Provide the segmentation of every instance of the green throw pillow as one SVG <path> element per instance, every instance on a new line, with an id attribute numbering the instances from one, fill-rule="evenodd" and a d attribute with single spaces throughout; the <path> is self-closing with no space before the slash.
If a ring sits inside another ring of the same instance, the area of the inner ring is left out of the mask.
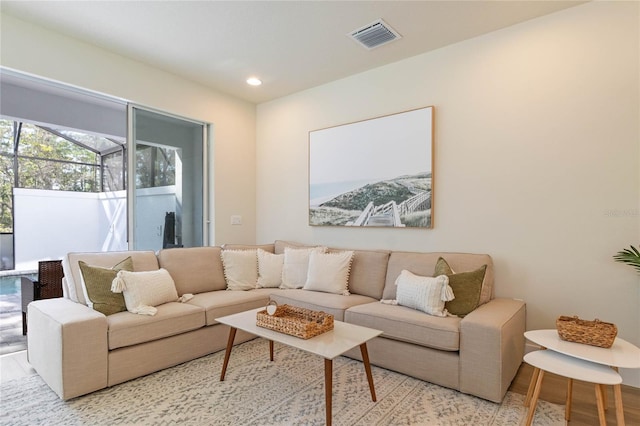
<path id="1" fill-rule="evenodd" d="M 456 273 L 451 269 L 446 260 L 441 257 L 437 261 L 435 269 L 434 276 L 445 275 L 449 276 L 449 283 L 456 298 L 445 303 L 445 307 L 449 313 L 462 317 L 473 311 L 479 304 L 482 286 L 487 266 L 486 264 L 474 271 L 466 272 Z"/>
<path id="2" fill-rule="evenodd" d="M 106 315 L 110 315 L 118 312 L 127 311 L 125 301 L 122 293 L 115 293 L 111 291 L 112 280 L 116 277 L 118 270 L 133 271 L 133 262 L 131 257 L 128 257 L 111 268 L 107 268 L 95 266 L 90 266 L 83 261 L 79 261 L 79 265 L 85 285 L 87 295 L 92 305 L 93 309 Z"/>

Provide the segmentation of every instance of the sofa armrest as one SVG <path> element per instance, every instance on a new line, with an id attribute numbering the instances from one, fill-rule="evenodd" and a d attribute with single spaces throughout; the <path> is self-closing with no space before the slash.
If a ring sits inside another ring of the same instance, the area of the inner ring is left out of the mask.
<path id="1" fill-rule="evenodd" d="M 526 316 L 526 307 L 524 302 L 512 299 L 505 299 L 499 298 L 482 305 L 465 317 L 460 324 L 460 392 L 469 393 L 496 402 L 501 402 L 518 370 L 523 358 L 525 341 L 524 337 Z"/>
<path id="2" fill-rule="evenodd" d="M 56 298 L 31 302 L 28 306 L 28 321 L 29 327 L 27 338 L 29 362 L 42 378 L 60 398 L 65 400 L 107 387 L 108 348 L 107 343 L 107 323 L 106 316 L 86 306 L 64 298 Z"/>

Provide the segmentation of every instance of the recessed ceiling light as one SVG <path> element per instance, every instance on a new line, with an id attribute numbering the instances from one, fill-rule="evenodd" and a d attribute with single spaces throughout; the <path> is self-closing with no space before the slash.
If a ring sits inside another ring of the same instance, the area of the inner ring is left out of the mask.
<path id="1" fill-rule="evenodd" d="M 258 86 L 262 84 L 262 81 L 259 79 L 255 77 L 251 77 L 246 80 L 247 84 L 254 86 Z"/>

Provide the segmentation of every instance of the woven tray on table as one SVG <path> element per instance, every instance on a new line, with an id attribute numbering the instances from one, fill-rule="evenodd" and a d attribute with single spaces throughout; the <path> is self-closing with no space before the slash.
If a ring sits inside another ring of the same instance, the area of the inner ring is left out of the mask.
<path id="1" fill-rule="evenodd" d="M 617 328 L 615 324 L 604 322 L 597 319 L 592 321 L 579 319 L 577 316 L 572 317 L 566 316 L 559 316 L 556 321 L 556 325 L 560 338 L 567 341 L 586 344 L 599 347 L 608 348 L 612 346 L 617 334 Z"/>
<path id="2" fill-rule="evenodd" d="M 266 310 L 257 311 L 257 325 L 266 328 L 298 337 L 304 339 L 308 339 L 333 329 L 334 323 L 334 317 L 333 315 L 304 308 L 287 305 L 276 306 L 278 307 L 273 315 L 269 315 Z"/>

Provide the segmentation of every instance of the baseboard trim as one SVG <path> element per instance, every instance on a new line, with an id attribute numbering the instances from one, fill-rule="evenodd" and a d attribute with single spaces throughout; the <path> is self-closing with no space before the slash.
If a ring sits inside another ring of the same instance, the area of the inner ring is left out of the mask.
<path id="1" fill-rule="evenodd" d="M 542 348 L 542 347 L 536 344 L 530 342 L 526 342 L 525 347 L 524 353 L 525 355 L 529 353 L 534 351 L 541 350 Z"/>

